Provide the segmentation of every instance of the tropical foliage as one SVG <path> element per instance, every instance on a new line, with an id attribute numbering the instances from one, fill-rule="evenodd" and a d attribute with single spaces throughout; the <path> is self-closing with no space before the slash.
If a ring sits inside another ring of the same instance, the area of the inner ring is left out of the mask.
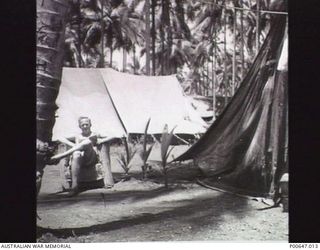
<path id="1" fill-rule="evenodd" d="M 125 152 L 124 153 L 120 153 L 119 158 L 117 159 L 120 165 L 124 171 L 126 176 L 127 174 L 128 176 L 129 171 L 131 167 L 131 164 L 130 164 L 133 158 L 137 151 L 133 146 L 129 144 L 127 138 L 123 138 L 123 140 L 122 140 L 125 150 Z"/>
<path id="2" fill-rule="evenodd" d="M 62 66 L 79 67 L 111 67 L 136 74 L 146 74 L 146 65 L 151 63 L 149 60 L 142 60 L 148 47 L 146 27 L 151 26 L 151 49 L 152 73 L 156 75 L 177 74 L 186 93 L 213 96 L 217 95 L 225 96 L 226 100 L 235 93 L 240 81 L 244 76 L 267 32 L 272 14 L 258 11 L 272 9 L 270 0 L 162 0 L 37 0 L 37 174 L 38 182 L 37 189 L 39 190 L 44 167 L 48 162 L 52 149 L 51 141 L 52 131 L 55 121 L 55 112 L 57 108 L 55 101 L 60 87 Z M 163 168 L 166 172 L 168 150 L 166 141 L 171 140 L 173 131 L 164 133 L 162 150 Z M 126 155 L 119 157 L 126 174 L 129 170 L 129 165 L 134 153 L 125 141 Z M 115 63 L 119 61 L 114 59 L 114 54 L 122 51 L 122 68 Z M 146 13 L 151 13 L 152 18 L 146 18 Z M 150 6 L 151 11 L 146 11 L 146 6 Z M 273 1 L 275 5 L 282 1 Z M 149 26 L 148 20 L 152 20 Z"/>
<path id="3" fill-rule="evenodd" d="M 154 144 L 150 145 L 152 146 L 147 147 L 148 137 L 148 132 L 147 134 L 148 129 L 151 119 L 149 119 L 146 125 L 144 134 L 143 139 L 143 144 L 142 151 L 140 151 L 140 156 L 142 160 L 143 163 L 142 168 L 142 179 L 145 179 L 146 175 L 147 167 L 148 169 L 147 161 L 148 159 Z"/>
<path id="4" fill-rule="evenodd" d="M 136 74 L 146 74 L 146 65 L 152 64 L 152 73 L 158 75 L 177 74 L 186 93 L 210 96 L 214 94 L 229 97 L 233 95 L 240 82 L 254 58 L 269 28 L 270 14 L 255 10 L 269 10 L 271 0 L 176 0 L 150 0 L 148 5 L 145 0 L 73 0 L 71 10 L 66 29 L 65 52 L 65 65 L 73 67 L 112 67 L 119 70 Z M 151 48 L 151 62 L 145 60 L 146 48 Z M 151 46 L 145 30 L 145 28 L 151 26 Z M 151 18 L 146 18 L 146 6 L 150 6 Z M 151 20 L 151 24 L 147 25 L 148 20 Z M 113 58 L 116 53 L 117 59 Z"/>
<path id="5" fill-rule="evenodd" d="M 141 18 L 141 6 L 136 1 L 128 1 L 126 2 L 118 0 L 109 1 L 105 0 L 78 0 L 73 2 L 70 17 L 67 28 L 66 35 L 66 49 L 67 49 L 65 61 L 68 66 L 77 67 L 104 67 L 106 66 L 113 67 L 113 54 L 114 50 L 121 49 L 126 53 L 132 51 L 136 45 L 141 45 L 143 40 L 142 32 L 144 24 Z M 109 54 L 109 61 L 105 62 L 106 55 Z"/>

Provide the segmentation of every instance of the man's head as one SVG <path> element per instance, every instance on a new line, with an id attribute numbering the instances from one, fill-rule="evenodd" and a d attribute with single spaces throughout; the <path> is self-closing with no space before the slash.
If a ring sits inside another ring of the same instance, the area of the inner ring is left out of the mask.
<path id="1" fill-rule="evenodd" d="M 91 132 L 91 122 L 90 118 L 86 117 L 81 117 L 78 119 L 78 123 L 83 135 L 89 135 Z"/>

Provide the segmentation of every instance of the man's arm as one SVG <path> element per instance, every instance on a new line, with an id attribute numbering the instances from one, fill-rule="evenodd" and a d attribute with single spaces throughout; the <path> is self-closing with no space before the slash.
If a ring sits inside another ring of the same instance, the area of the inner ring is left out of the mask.
<path id="1" fill-rule="evenodd" d="M 117 137 L 109 137 L 102 135 L 98 133 L 96 133 L 91 137 L 96 137 L 94 138 L 95 142 L 94 144 L 96 145 L 100 145 L 106 142 L 108 142 L 116 138 Z"/>
<path id="2" fill-rule="evenodd" d="M 71 142 L 72 138 L 68 138 L 68 139 L 64 137 L 60 138 L 57 140 L 62 143 L 66 144 L 71 147 L 74 147 L 76 144 L 73 142 Z"/>
<path id="3" fill-rule="evenodd" d="M 97 140 L 97 145 L 104 144 L 102 143 L 108 142 L 116 138 L 117 137 L 98 137 Z"/>
<path id="4" fill-rule="evenodd" d="M 80 144 L 75 144 L 72 148 L 62 153 L 56 155 L 52 157 L 51 156 L 51 161 L 56 161 L 61 159 L 72 154 L 74 152 L 80 150 L 80 151 L 83 150 L 84 147 L 90 144 L 92 144 L 91 138 L 87 138 L 79 143 Z"/>

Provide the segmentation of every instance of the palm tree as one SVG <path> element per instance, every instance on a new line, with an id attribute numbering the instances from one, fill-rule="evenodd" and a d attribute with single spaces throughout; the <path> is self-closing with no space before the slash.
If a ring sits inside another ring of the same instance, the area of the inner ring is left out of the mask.
<path id="1" fill-rule="evenodd" d="M 85 67 L 104 67 L 106 63 L 113 68 L 113 52 L 117 49 L 123 48 L 125 58 L 126 53 L 130 51 L 134 44 L 141 43 L 141 36 L 143 25 L 141 18 L 141 14 L 137 10 L 142 0 L 123 1 L 121 0 L 110 1 L 102 0 L 78 0 L 74 5 L 79 4 L 80 11 L 78 11 L 77 6 L 72 8 L 71 18 L 68 20 L 66 45 L 68 57 L 66 59 L 69 65 L 78 67 L 81 63 Z M 110 54 L 109 62 L 105 62 L 106 52 L 105 47 L 109 48 Z M 74 59 L 79 57 L 82 61 L 78 62 Z M 79 26 L 81 27 L 81 35 L 78 31 Z"/>
<path id="2" fill-rule="evenodd" d="M 37 0 L 37 25 L 36 29 L 37 39 L 37 63 L 36 67 L 37 71 L 37 76 L 36 80 L 37 84 L 37 161 L 37 191 L 39 192 L 44 167 L 47 164 L 52 153 L 51 147 L 52 131 L 55 121 L 55 112 L 57 108 L 55 101 L 60 87 L 63 62 L 66 20 L 69 6 L 69 0 L 63 0 L 57 1 L 51 0 Z"/>
<path id="3" fill-rule="evenodd" d="M 114 33 L 119 34 L 115 37 L 119 38 L 115 41 L 114 46 L 117 50 L 122 48 L 123 52 L 123 68 L 126 69 L 126 57 L 128 52 L 132 51 L 134 46 L 137 45 L 141 46 L 143 43 L 143 35 L 144 23 L 142 18 L 143 14 L 140 10 L 141 6 L 139 1 L 130 1 L 127 5 L 123 4 L 120 5 L 111 12 L 112 25 L 118 28 L 114 30 Z"/>
<path id="4" fill-rule="evenodd" d="M 102 16 L 101 11 L 104 8 L 99 8 L 99 3 L 95 0 L 76 0 L 70 2 L 70 10 L 67 21 L 66 32 L 66 55 L 65 62 L 67 66 L 80 67 L 94 67 L 101 59 L 99 45 L 101 38 L 101 30 L 100 26 L 103 26 L 100 16 Z"/>
<path id="5" fill-rule="evenodd" d="M 188 7 L 187 15 L 190 21 L 194 24 L 192 30 L 192 35 L 196 40 L 197 48 L 205 46 L 206 41 L 216 45 L 206 48 L 209 50 L 213 49 L 218 53 L 209 52 L 203 54 L 204 50 L 196 49 L 194 57 L 199 59 L 206 54 L 206 59 L 200 63 L 195 60 L 192 66 L 194 71 L 198 70 L 202 72 L 206 72 L 207 64 L 211 62 L 213 68 L 213 62 L 219 62 L 218 58 L 211 58 L 207 55 L 224 58 L 223 65 L 217 65 L 215 74 L 211 74 L 211 80 L 216 79 L 221 79 L 218 75 L 215 79 L 215 76 L 221 68 L 225 74 L 222 79 L 223 83 L 218 83 L 221 89 L 225 90 L 225 96 L 232 94 L 243 76 L 244 72 L 239 65 L 248 68 L 256 53 L 257 42 L 256 38 L 263 39 L 268 28 L 269 20 L 267 14 L 262 13 L 258 19 L 256 16 L 257 0 L 252 5 L 250 0 L 216 0 L 211 4 L 192 1 Z M 259 0 L 259 5 L 261 10 L 268 8 L 270 0 Z M 242 7 L 253 11 L 241 11 L 240 18 L 236 18 L 236 8 Z M 257 26 L 259 26 L 259 36 L 257 36 Z M 246 27 L 244 36 L 242 30 Z M 210 76 L 206 73 L 206 80 Z M 229 37 L 232 33 L 233 38 Z M 195 69 L 198 65 L 199 69 Z"/>
<path id="6" fill-rule="evenodd" d="M 153 7 L 155 10 L 155 15 L 153 25 L 154 28 L 152 33 L 153 65 L 153 74 L 160 75 L 176 74 L 179 68 L 189 61 L 190 53 L 190 40 L 192 39 L 190 30 L 185 19 L 185 9 L 187 5 L 185 1 L 181 0 L 177 0 L 173 2 L 162 0 L 160 3 L 153 0 Z M 142 51 L 143 55 L 145 52 L 145 47 Z M 159 30 L 158 34 L 156 34 L 156 30 Z"/>
<path id="7" fill-rule="evenodd" d="M 223 26 L 221 21 L 223 13 L 221 7 L 213 4 L 203 3 L 196 1 L 192 1 L 187 10 L 187 15 L 189 19 L 193 24 L 191 31 L 192 35 L 194 38 L 193 46 L 194 50 L 193 55 L 191 63 L 191 69 L 194 75 L 198 76 L 191 81 L 193 92 L 201 95 L 209 92 L 209 87 L 210 77 L 209 68 L 208 66 L 210 62 L 213 66 L 213 60 L 217 61 L 215 57 L 220 56 L 213 52 L 214 48 L 218 48 L 218 52 L 222 52 L 218 47 L 219 42 L 216 35 L 220 33 Z M 213 81 L 213 77 L 211 77 L 211 81 Z"/>
<path id="8" fill-rule="evenodd" d="M 69 53 L 69 58 L 65 58 L 65 62 L 67 62 L 70 64 L 68 66 L 78 67 L 82 67 L 83 65 L 83 60 L 81 56 L 82 44 L 83 43 L 82 38 L 83 38 L 82 31 L 82 21 L 81 6 L 81 2 L 80 0 L 76 0 L 74 1 L 70 1 L 70 7 L 69 14 L 67 19 L 66 32 L 65 31 L 66 38 L 65 45 L 66 43 L 65 49 L 67 56 Z"/>
<path id="9" fill-rule="evenodd" d="M 108 33 L 110 32 L 108 28 L 111 21 L 110 15 L 111 7 L 109 1 L 101 0 L 91 0 L 89 1 L 85 1 L 82 5 L 81 11 L 83 18 L 83 30 L 84 34 L 83 43 L 83 52 L 82 54 L 85 60 L 86 67 L 104 67 L 105 63 L 105 50 L 104 52 L 105 45 L 108 41 L 105 41 L 105 37 L 108 40 Z"/>

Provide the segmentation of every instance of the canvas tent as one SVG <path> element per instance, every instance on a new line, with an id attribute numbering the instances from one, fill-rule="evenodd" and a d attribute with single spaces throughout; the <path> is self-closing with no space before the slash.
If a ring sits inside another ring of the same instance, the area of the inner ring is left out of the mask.
<path id="1" fill-rule="evenodd" d="M 58 107 L 56 121 L 53 131 L 53 141 L 63 137 L 70 137 L 80 132 L 79 131 L 77 120 L 79 116 L 89 116 L 92 120 L 93 125 L 92 130 L 106 136 L 121 137 L 129 133 L 143 133 L 148 119 L 151 118 L 151 121 L 148 132 L 153 134 L 162 133 L 165 123 L 171 129 L 176 126 L 175 133 L 188 134 L 200 134 L 206 131 L 206 124 L 184 96 L 179 83 L 175 76 L 142 76 L 118 72 L 112 69 L 107 68 L 99 69 L 77 68 L 63 68 L 62 81 L 56 103 Z"/>
<path id="2" fill-rule="evenodd" d="M 288 145 L 287 63 L 286 16 L 281 16 L 273 19 L 271 23 L 271 29 L 253 64 L 234 97 L 223 112 L 196 144 L 183 154 L 174 160 L 179 161 L 193 159 L 200 168 L 206 177 L 203 182 L 209 185 L 235 192 L 255 196 L 269 196 L 273 191 L 283 172 L 287 171 L 288 165 L 287 149 Z"/>
<path id="3" fill-rule="evenodd" d="M 202 118 L 203 119 L 207 121 L 212 119 L 213 115 L 213 107 L 212 98 L 203 96 L 189 96 L 188 98 L 192 106 L 195 108 Z"/>

